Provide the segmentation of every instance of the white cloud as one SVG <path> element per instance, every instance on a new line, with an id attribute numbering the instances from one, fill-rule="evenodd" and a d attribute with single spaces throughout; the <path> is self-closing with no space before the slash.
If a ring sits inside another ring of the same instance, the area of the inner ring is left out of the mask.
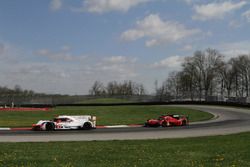
<path id="1" fill-rule="evenodd" d="M 151 67 L 156 68 L 167 68 L 176 69 L 180 68 L 182 63 L 184 59 L 185 58 L 177 55 L 175 56 L 168 57 L 158 62 L 156 62 L 152 65 L 151 66 Z"/>
<path id="2" fill-rule="evenodd" d="M 61 47 L 61 50 L 64 51 L 69 51 L 73 48 L 69 47 L 71 46 L 65 45 Z"/>
<path id="3" fill-rule="evenodd" d="M 189 4 L 193 3 L 193 0 L 184 0 L 185 2 Z"/>
<path id="4" fill-rule="evenodd" d="M 109 77 L 107 78 L 114 78 L 111 80 L 115 80 L 115 78 L 122 80 L 122 79 L 131 78 L 137 76 L 136 69 L 136 63 L 137 59 L 135 58 L 130 58 L 123 56 L 110 56 L 112 57 L 107 57 L 105 58 L 100 62 L 95 65 L 93 69 L 95 72 L 96 73 L 102 73 L 109 74 Z"/>
<path id="5" fill-rule="evenodd" d="M 23 50 L 6 42 L 1 42 L 0 40 L 0 62 L 7 64 L 8 63 L 17 63 L 17 62 L 22 60 L 25 59 L 26 55 L 23 52 Z"/>
<path id="6" fill-rule="evenodd" d="M 193 4 L 202 0 L 181 0 L 179 1 L 184 1 L 186 3 L 190 5 L 191 4 Z"/>
<path id="7" fill-rule="evenodd" d="M 188 51 L 192 50 L 193 48 L 193 46 L 189 44 L 187 45 L 185 45 L 183 49 L 183 50 Z"/>
<path id="8" fill-rule="evenodd" d="M 123 63 L 127 61 L 127 58 L 123 56 L 111 56 L 113 57 L 106 58 L 105 61 L 112 63 Z"/>
<path id="9" fill-rule="evenodd" d="M 236 42 L 220 44 L 218 48 L 221 52 L 221 53 L 225 55 L 226 59 L 227 58 L 235 57 L 242 54 L 250 54 L 250 50 L 249 45 L 250 47 L 250 41 L 238 41 L 240 42 Z"/>
<path id="10" fill-rule="evenodd" d="M 211 3 L 204 5 L 195 5 L 194 8 L 196 14 L 192 17 L 193 19 L 198 20 L 204 21 L 214 19 L 223 19 L 225 16 L 226 15 L 231 12 L 239 9 L 246 5 L 247 3 L 246 1 L 242 1 L 237 3 L 234 3 L 230 1 L 224 1 L 226 2 Z"/>
<path id="11" fill-rule="evenodd" d="M 122 33 L 121 38 L 126 41 L 133 41 L 142 38 L 146 37 L 148 40 L 146 40 L 146 46 L 150 47 L 152 46 L 176 42 L 197 34 L 201 32 L 199 29 L 188 29 L 183 25 L 177 22 L 173 21 L 164 21 L 160 18 L 158 14 L 150 14 L 150 15 L 146 17 L 142 20 L 137 21 L 136 26 L 134 29 L 130 29 Z"/>
<path id="12" fill-rule="evenodd" d="M 126 12 L 131 9 L 131 8 L 144 3 L 151 1 L 152 0 L 84 0 L 83 2 L 83 6 L 82 8 L 74 9 L 74 11 L 82 12 L 87 11 L 93 13 L 99 13 L 99 14 L 107 12 L 114 11 Z"/>
<path id="13" fill-rule="evenodd" d="M 70 52 L 71 48 L 68 46 L 63 46 L 60 51 L 56 52 L 51 51 L 48 49 L 41 49 L 34 52 L 35 55 L 37 55 L 48 58 L 49 60 L 56 61 L 62 61 L 69 62 L 83 60 L 88 56 L 86 56 L 82 55 L 84 56 L 79 55 L 81 56 L 74 55 Z"/>
<path id="14" fill-rule="evenodd" d="M 115 63 L 135 63 L 137 59 L 135 58 L 128 58 L 124 56 L 112 56 L 104 59 L 105 62 L 113 63 L 117 64 Z"/>
<path id="15" fill-rule="evenodd" d="M 0 81 L 2 86 L 7 85 L 11 88 L 18 84 L 24 89 L 33 90 L 37 92 L 50 93 L 73 94 L 87 94 L 95 80 L 101 80 L 102 82 L 106 82 L 115 80 L 118 81 L 129 80 L 129 79 L 133 80 L 138 77 L 138 68 L 139 64 L 136 58 L 125 56 L 109 56 L 102 58 L 94 56 L 89 56 L 85 59 L 84 56 L 72 54 L 73 50 L 68 46 L 64 46 L 55 52 L 48 49 L 42 49 L 35 51 L 26 51 L 4 42 L 0 42 L 0 72 L 1 70 Z M 42 56 L 38 59 L 34 56 Z M 41 62 L 41 57 L 45 58 Z"/>
<path id="16" fill-rule="evenodd" d="M 242 14 L 242 18 L 243 16 L 247 21 L 248 22 L 250 23 L 250 10 L 247 11 Z"/>
<path id="17" fill-rule="evenodd" d="M 62 7 L 62 1 L 60 0 L 51 0 L 50 4 L 49 5 L 49 6 L 52 11 L 56 11 L 61 9 Z"/>
<path id="18" fill-rule="evenodd" d="M 5 44 L 4 43 L 0 43 L 0 57 L 1 57 L 5 54 L 6 50 L 7 49 Z"/>
<path id="19" fill-rule="evenodd" d="M 238 28 L 242 26 L 242 23 L 236 20 L 233 20 L 229 22 L 229 26 L 232 28 Z"/>
<path id="20" fill-rule="evenodd" d="M 0 69 L 4 72 L 2 76 L 0 76 L 1 83 L 9 86 L 7 87 L 12 87 L 16 84 L 20 85 L 22 88 L 27 89 L 31 89 L 37 92 L 50 93 L 71 93 L 69 94 L 75 93 L 71 91 L 72 87 L 74 87 L 78 80 L 82 80 L 75 77 L 72 75 L 72 71 L 74 69 L 70 67 L 63 67 L 60 65 L 54 63 L 50 64 L 51 63 L 28 62 L 20 62 L 17 64 L 13 65 L 9 64 L 5 65 L 1 65 Z M 71 86 L 71 90 L 69 87 L 69 82 Z M 79 88 L 75 87 L 76 89 L 80 90 Z M 72 80 L 74 79 L 75 81 Z"/>

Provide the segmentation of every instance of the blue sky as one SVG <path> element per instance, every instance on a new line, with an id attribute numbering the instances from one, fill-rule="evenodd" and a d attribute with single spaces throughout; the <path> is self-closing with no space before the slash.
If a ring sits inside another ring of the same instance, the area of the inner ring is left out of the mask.
<path id="1" fill-rule="evenodd" d="M 169 72 L 180 69 L 182 61 L 187 56 L 191 56 L 195 50 L 203 50 L 209 47 L 217 49 L 228 59 L 239 54 L 250 54 L 250 1 L 246 0 L 130 0 L 39 0 L 0 0 L 0 7 L 0 85 L 12 88 L 17 84 L 26 89 L 31 89 L 39 92 L 69 94 L 87 94 L 92 84 L 97 80 L 106 83 L 114 80 L 118 81 L 129 80 L 144 84 L 149 93 L 153 92 L 155 79 L 160 83 L 166 79 Z"/>

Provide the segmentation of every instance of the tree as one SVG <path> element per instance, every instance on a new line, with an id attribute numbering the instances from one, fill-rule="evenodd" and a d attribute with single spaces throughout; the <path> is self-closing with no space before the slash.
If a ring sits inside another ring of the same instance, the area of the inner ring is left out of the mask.
<path id="1" fill-rule="evenodd" d="M 193 102 L 193 100 L 195 96 L 196 92 L 199 92 L 199 96 L 201 100 L 202 92 L 201 76 L 200 73 L 194 63 L 194 58 L 192 57 L 186 57 L 182 65 L 183 68 L 180 75 L 181 82 L 180 80 L 181 86 L 185 92 L 184 92 L 188 97 L 188 94 L 190 98 Z"/>
<path id="2" fill-rule="evenodd" d="M 136 95 L 144 95 L 146 91 L 143 85 L 144 84 L 139 84 L 134 82 L 130 80 L 126 80 L 121 83 L 119 83 L 116 81 L 112 81 L 107 83 L 107 86 L 104 86 L 104 84 L 96 80 L 89 92 L 92 95 L 106 95 L 110 96 L 117 95 L 123 95 L 127 96 Z"/>
<path id="3" fill-rule="evenodd" d="M 209 89 L 213 89 L 212 84 L 213 80 L 217 77 L 218 73 L 221 69 L 223 66 L 223 57 L 217 50 L 208 48 L 210 49 L 205 50 L 204 52 L 200 51 L 195 52 L 194 57 L 194 65 L 197 69 L 198 74 L 199 72 L 200 83 L 199 88 L 200 86 L 200 94 L 201 92 L 203 87 L 204 91 L 206 101 L 207 100 Z M 212 94 L 212 90 L 210 94 L 211 96 Z"/>
<path id="4" fill-rule="evenodd" d="M 244 97 L 244 96 L 248 97 L 249 96 L 249 92 L 250 74 L 250 55 L 241 55 L 239 56 L 230 60 L 235 72 L 235 77 L 234 81 L 235 87 L 235 93 L 236 97 Z"/>
<path id="5" fill-rule="evenodd" d="M 103 83 L 102 83 L 99 81 L 95 81 L 92 87 L 89 92 L 90 92 L 91 95 L 99 96 L 100 95 L 104 95 L 106 92 L 104 88 Z"/>
<path id="6" fill-rule="evenodd" d="M 224 63 L 220 72 L 221 78 L 222 88 L 221 95 L 223 95 L 223 92 L 224 86 L 227 92 L 227 97 L 230 97 L 231 96 L 232 88 L 237 71 L 234 65 L 234 58 L 232 58 L 226 63 Z"/>
<path id="7" fill-rule="evenodd" d="M 108 83 L 106 88 L 107 92 L 107 94 L 112 96 L 113 95 L 117 94 L 118 90 L 117 87 L 118 89 L 118 85 L 116 81 L 113 81 Z"/>
<path id="8" fill-rule="evenodd" d="M 17 93 L 18 94 L 23 92 L 23 91 L 20 85 L 15 85 L 14 89 L 15 93 Z"/>

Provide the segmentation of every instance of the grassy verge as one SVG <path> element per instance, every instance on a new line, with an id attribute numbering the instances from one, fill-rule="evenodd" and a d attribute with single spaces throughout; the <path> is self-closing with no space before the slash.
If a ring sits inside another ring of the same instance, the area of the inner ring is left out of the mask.
<path id="1" fill-rule="evenodd" d="M 149 140 L 125 141 L 106 141 L 78 142 L 60 142 L 38 143 L 0 143 L 0 166 L 9 167 L 21 166 L 30 167 L 47 167 L 51 166 L 56 167 L 83 167 L 81 166 L 95 167 L 156 167 L 154 166 L 163 167 L 169 166 L 174 167 L 236 167 L 250 166 L 250 133 L 242 133 L 242 134 L 223 136 L 197 138 L 177 139 Z"/>
<path id="2" fill-rule="evenodd" d="M 161 115 L 169 113 L 176 114 L 182 114 L 189 115 L 190 121 L 196 121 L 205 120 L 209 119 L 213 117 L 211 114 L 191 109 L 182 108 L 178 107 L 154 106 L 100 106 L 96 107 L 59 107 L 55 108 L 50 112 L 35 111 L 29 112 L 0 112 L 0 127 L 30 127 L 34 122 L 35 124 L 38 120 L 51 119 L 58 115 L 97 115 L 97 125 L 106 125 L 127 124 L 143 124 L 147 119 L 152 118 L 156 118 Z"/>

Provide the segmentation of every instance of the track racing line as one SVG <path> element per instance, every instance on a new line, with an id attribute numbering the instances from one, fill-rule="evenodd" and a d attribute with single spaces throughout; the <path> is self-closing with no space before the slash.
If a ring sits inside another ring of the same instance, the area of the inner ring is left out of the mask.
<path id="1" fill-rule="evenodd" d="M 83 141 L 106 140 L 126 140 L 149 139 L 178 138 L 195 137 L 207 136 L 222 135 L 233 134 L 242 132 L 246 132 L 250 131 L 250 110 L 246 109 L 224 107 L 214 106 L 192 105 L 169 105 L 171 106 L 180 107 L 191 108 L 206 112 L 213 114 L 215 118 L 211 120 L 191 123 L 189 126 L 180 127 L 154 128 L 148 128 L 136 126 L 128 127 L 119 126 L 107 128 L 98 128 L 94 130 L 84 131 L 33 131 L 27 130 L 15 131 L 0 129 L 0 142 L 38 142 L 61 141 Z"/>

